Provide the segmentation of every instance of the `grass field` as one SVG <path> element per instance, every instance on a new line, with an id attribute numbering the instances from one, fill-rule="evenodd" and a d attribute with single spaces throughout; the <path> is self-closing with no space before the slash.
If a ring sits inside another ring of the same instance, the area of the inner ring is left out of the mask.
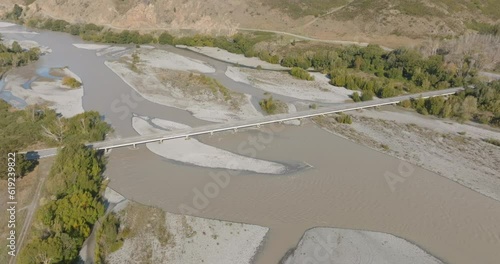
<path id="1" fill-rule="evenodd" d="M 297 18 L 310 15 L 318 16 L 326 13 L 330 10 L 347 4 L 347 8 L 340 12 L 344 18 L 353 18 L 357 16 L 365 16 L 383 9 L 390 9 L 397 10 L 406 15 L 421 17 L 424 16 L 439 16 L 446 15 L 447 12 L 452 13 L 467 11 L 481 13 L 492 19 L 500 19 L 500 1 L 496 0 L 419 0 L 355 0 L 351 2 L 348 0 L 271 0 L 266 1 L 260 0 L 265 4 L 284 11 L 293 18 Z"/>

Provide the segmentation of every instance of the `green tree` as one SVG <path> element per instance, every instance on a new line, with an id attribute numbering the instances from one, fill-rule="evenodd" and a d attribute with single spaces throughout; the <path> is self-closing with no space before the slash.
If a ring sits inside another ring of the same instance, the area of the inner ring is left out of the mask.
<path id="1" fill-rule="evenodd" d="M 475 97 L 471 96 L 467 96 L 463 101 L 460 107 L 459 114 L 459 118 L 462 120 L 470 120 L 477 111 L 477 100 Z"/>
<path id="2" fill-rule="evenodd" d="M 429 114 L 438 116 L 439 115 L 441 114 L 443 110 L 445 105 L 445 101 L 443 97 L 433 97 L 427 100 L 426 101 L 426 107 L 428 111 Z"/>

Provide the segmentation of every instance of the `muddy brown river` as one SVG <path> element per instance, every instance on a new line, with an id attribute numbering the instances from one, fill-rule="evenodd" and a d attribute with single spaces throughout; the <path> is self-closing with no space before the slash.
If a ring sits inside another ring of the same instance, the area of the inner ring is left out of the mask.
<path id="1" fill-rule="evenodd" d="M 303 126 L 288 126 L 280 128 L 280 132 L 262 133 L 270 128 L 219 134 L 199 138 L 205 143 L 237 153 L 286 164 L 305 163 L 311 167 L 283 175 L 268 175 L 229 171 L 191 166 L 167 160 L 148 151 L 145 146 L 135 149 L 118 149 L 111 152 L 106 174 L 111 180 L 110 186 L 129 199 L 176 213 L 188 213 L 196 216 L 261 225 L 271 228 L 262 249 L 256 257 L 256 263 L 278 263 L 287 251 L 296 245 L 306 230 L 318 226 L 357 229 L 390 233 L 414 243 L 444 262 L 460 264 L 479 263 L 500 264 L 500 203 L 427 170 L 407 164 L 395 158 L 356 144 L 327 132 L 307 121 Z M 84 80 L 84 109 L 100 111 L 113 126 L 118 136 L 136 135 L 131 125 L 132 113 L 175 121 L 193 126 L 207 124 L 185 111 L 156 104 L 143 100 L 124 118 L 110 107 L 110 102 L 124 95 L 140 96 L 104 65 L 105 58 L 95 56 L 95 52 L 75 48 L 71 44 L 83 41 L 63 33 L 44 32 L 35 36 L 14 35 L 20 39 L 30 38 L 52 48 L 53 53 L 42 58 L 36 66 L 43 67 L 56 67 L 67 66 Z M 247 91 L 248 87 L 239 86 L 220 74 L 225 64 L 185 51 L 178 51 L 170 46 L 169 50 L 212 63 L 219 72 L 213 75 L 230 88 L 258 95 L 263 91 Z"/>

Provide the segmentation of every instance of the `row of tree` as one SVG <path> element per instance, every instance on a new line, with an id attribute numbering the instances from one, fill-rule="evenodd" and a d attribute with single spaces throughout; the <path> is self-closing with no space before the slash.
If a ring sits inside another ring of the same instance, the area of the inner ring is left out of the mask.
<path id="1" fill-rule="evenodd" d="M 41 53 L 39 48 L 35 47 L 28 50 L 24 50 L 17 41 L 14 41 L 10 47 L 8 47 L 2 43 L 0 43 L 0 66 L 1 72 L 5 72 L 13 67 L 18 67 L 26 65 L 31 62 L 36 61 L 39 59 Z"/>
<path id="2" fill-rule="evenodd" d="M 425 115 L 429 114 L 444 118 L 456 118 L 460 121 L 475 121 L 480 123 L 489 124 L 493 126 L 500 126 L 500 81 L 488 83 L 475 83 L 475 89 L 468 89 L 455 95 L 451 96 L 446 100 L 442 97 L 437 97 L 425 99 L 419 99 L 408 101 L 401 102 L 402 107 L 413 108 L 418 112 Z"/>
<path id="3" fill-rule="evenodd" d="M 72 263 L 76 261 L 80 250 L 86 238 L 90 235 L 93 225 L 104 213 L 104 203 L 101 196 L 102 174 L 104 167 L 104 159 L 101 154 L 81 144 L 72 143 L 60 149 L 49 175 L 45 185 L 47 192 L 52 199 L 41 206 L 37 212 L 31 239 L 22 250 L 18 258 L 19 263 Z"/>

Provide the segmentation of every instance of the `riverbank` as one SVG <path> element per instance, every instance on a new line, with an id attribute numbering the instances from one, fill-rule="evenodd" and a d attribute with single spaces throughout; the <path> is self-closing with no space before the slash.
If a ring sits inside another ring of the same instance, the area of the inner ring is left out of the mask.
<path id="1" fill-rule="evenodd" d="M 393 107 L 385 107 L 380 110 L 366 110 L 349 112 L 353 119 L 353 125 L 338 124 L 333 118 L 324 118 L 316 119 L 317 123 L 328 130 L 336 134 L 347 138 L 357 143 L 373 148 L 427 169 L 494 199 L 500 202 L 500 177 L 498 173 L 500 169 L 500 153 L 497 146 L 484 141 L 484 139 L 495 139 L 500 140 L 500 132 L 496 129 L 478 125 L 466 124 L 460 124 L 455 121 L 420 115 L 412 111 L 408 111 Z"/>
<path id="2" fill-rule="evenodd" d="M 127 206 L 122 210 L 118 212 L 121 220 L 121 227 L 129 230 L 129 234 L 125 240 L 122 247 L 108 256 L 107 261 L 112 264 L 119 264 L 131 261 L 135 263 L 145 262 L 156 263 L 210 263 L 231 264 L 235 263 L 250 264 L 265 239 L 268 229 L 260 226 L 194 217 L 169 213 L 156 208 L 146 206 L 133 202 L 128 202 Z"/>
<path id="3" fill-rule="evenodd" d="M 231 53 L 223 49 L 218 48 L 214 47 L 194 47 L 182 45 L 176 45 L 176 47 L 186 49 L 209 57 L 218 60 L 232 64 L 253 68 L 259 67 L 266 70 L 283 71 L 289 70 L 289 68 L 282 66 L 278 64 L 272 64 L 268 62 L 263 61 L 256 57 L 246 57 L 242 54 Z"/>
<path id="4" fill-rule="evenodd" d="M 324 74 L 318 73 L 310 73 L 315 77 L 315 81 L 309 81 L 296 79 L 286 72 L 267 71 L 241 68 L 228 66 L 225 76 L 237 82 L 245 83 L 253 86 L 265 92 L 278 94 L 295 98 L 298 100 L 303 100 L 325 104 L 351 102 L 350 96 L 354 92 L 341 87 L 336 87 L 329 84 L 329 80 Z"/>
<path id="5" fill-rule="evenodd" d="M 415 245 L 405 240 L 389 234 L 359 230 L 354 230 L 334 228 L 312 228 L 305 233 L 295 249 L 285 256 L 281 263 L 284 264 L 295 264 L 312 263 L 319 264 L 342 263 L 387 263 L 410 264 L 416 263 L 425 264 L 444 264 Z"/>

